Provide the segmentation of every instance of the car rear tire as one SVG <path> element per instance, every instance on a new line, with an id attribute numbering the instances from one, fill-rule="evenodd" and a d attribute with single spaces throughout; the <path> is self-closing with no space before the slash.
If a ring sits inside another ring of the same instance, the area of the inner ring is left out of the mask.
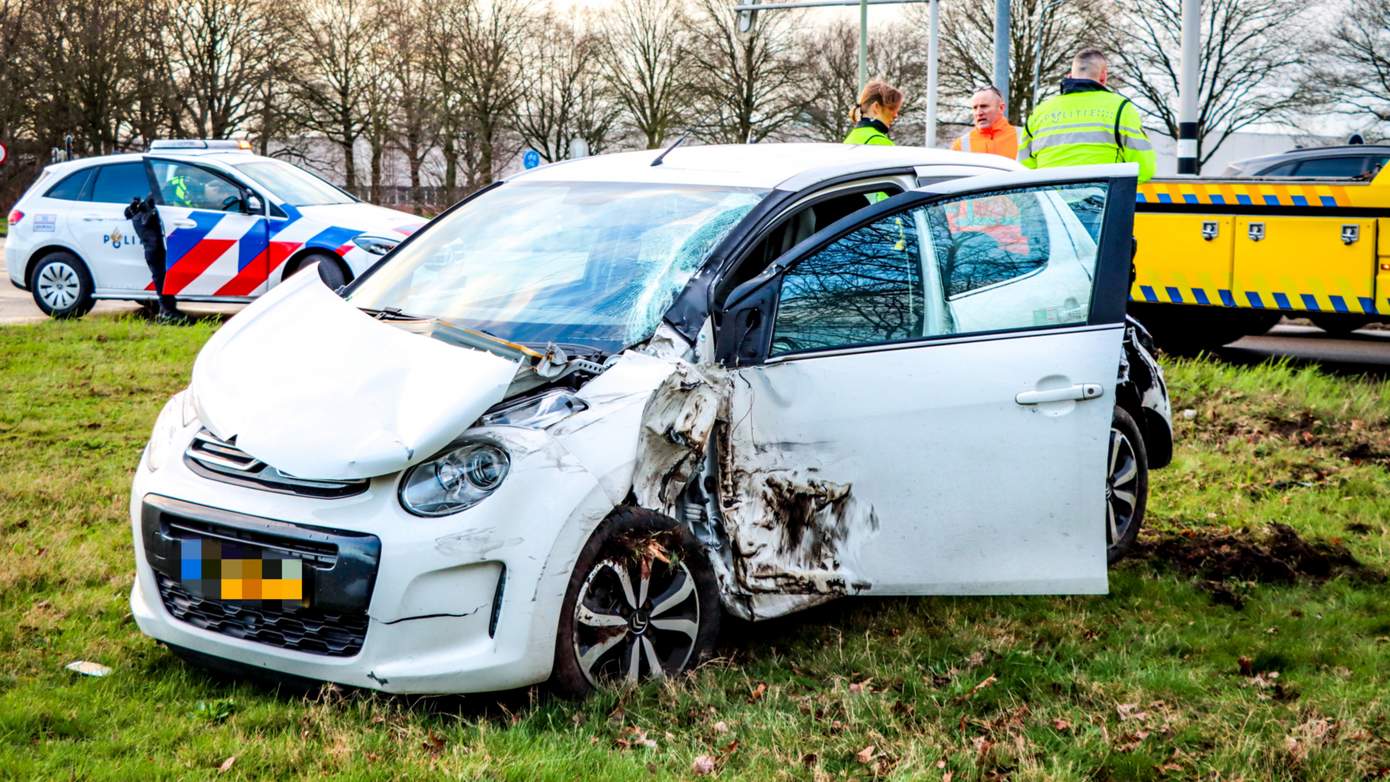
<path id="1" fill-rule="evenodd" d="M 78 318 L 90 311 L 95 303 L 93 296 L 94 286 L 90 273 L 84 262 L 71 252 L 59 250 L 45 255 L 34 268 L 29 284 L 36 304 L 45 314 L 57 319 Z"/>
<path id="2" fill-rule="evenodd" d="M 1149 468 L 1146 448 L 1140 428 L 1128 411 L 1118 406 L 1114 408 L 1107 452 L 1107 469 L 1105 486 L 1107 559 L 1111 565 L 1130 554 L 1141 528 L 1146 507 Z"/>
<path id="3" fill-rule="evenodd" d="M 559 624 L 551 686 L 558 694 L 579 698 L 600 687 L 636 685 L 645 680 L 674 676 L 697 665 L 711 654 L 718 633 L 721 608 L 716 580 L 706 552 L 688 528 L 661 514 L 625 505 L 615 510 L 586 543 L 577 560 L 569 582 Z"/>
<path id="4" fill-rule="evenodd" d="M 1357 315 L 1335 314 L 1328 314 L 1310 315 L 1309 320 L 1317 327 L 1330 335 L 1337 336 L 1345 336 L 1370 323 L 1372 318 Z"/>

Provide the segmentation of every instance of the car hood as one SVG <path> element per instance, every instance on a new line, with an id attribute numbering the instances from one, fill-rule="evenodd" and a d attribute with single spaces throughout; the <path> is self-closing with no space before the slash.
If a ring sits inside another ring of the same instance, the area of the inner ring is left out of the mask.
<path id="1" fill-rule="evenodd" d="M 366 315 L 326 288 L 315 275 L 297 275 L 245 308 L 210 339 L 195 361 L 190 389 L 201 422 L 217 437 L 230 440 L 241 450 L 283 472 L 305 479 L 365 478 L 395 472 L 433 456 L 505 395 L 519 364 L 487 352 L 449 344 L 400 329 Z"/>
<path id="2" fill-rule="evenodd" d="M 419 216 L 396 210 L 361 202 L 356 203 L 307 206 L 298 208 L 301 214 L 315 221 L 361 231 L 368 234 L 399 239 L 409 235 L 427 222 Z"/>

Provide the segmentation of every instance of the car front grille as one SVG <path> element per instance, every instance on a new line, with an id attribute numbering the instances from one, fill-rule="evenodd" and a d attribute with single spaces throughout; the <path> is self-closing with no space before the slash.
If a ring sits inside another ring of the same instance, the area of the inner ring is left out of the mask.
<path id="1" fill-rule="evenodd" d="M 369 622 L 365 612 L 336 613 L 267 601 L 254 605 L 207 599 L 192 594 L 177 581 L 156 573 L 160 596 L 166 609 L 176 618 L 193 626 L 232 637 L 296 651 L 338 657 L 350 657 L 361 651 Z"/>
<path id="2" fill-rule="evenodd" d="M 369 484 L 368 480 L 311 480 L 294 477 L 259 460 L 236 447 L 234 438 L 222 440 L 203 427 L 195 436 L 185 452 L 185 463 L 197 473 L 212 480 L 297 495 L 327 498 L 351 496 L 365 491 Z"/>

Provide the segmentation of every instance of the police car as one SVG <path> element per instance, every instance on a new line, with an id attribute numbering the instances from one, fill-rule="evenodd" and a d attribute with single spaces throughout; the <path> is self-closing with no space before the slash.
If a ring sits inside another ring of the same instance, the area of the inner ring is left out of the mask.
<path id="1" fill-rule="evenodd" d="M 100 299 L 157 300 L 141 243 L 123 212 L 133 198 L 155 194 L 166 235 L 166 292 L 182 301 L 247 302 L 297 272 L 317 264 L 318 273 L 331 288 L 350 281 L 424 223 L 418 216 L 366 203 L 301 168 L 273 158 L 253 154 L 245 141 L 166 140 L 153 142 L 147 153 L 95 157 L 48 166 L 11 211 L 4 259 L 13 285 L 32 292 L 40 310 L 55 318 L 81 317 Z"/>

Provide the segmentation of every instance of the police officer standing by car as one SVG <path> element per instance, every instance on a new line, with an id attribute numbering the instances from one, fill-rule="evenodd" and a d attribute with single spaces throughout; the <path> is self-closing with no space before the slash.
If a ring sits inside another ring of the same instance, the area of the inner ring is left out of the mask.
<path id="1" fill-rule="evenodd" d="M 143 199 L 134 198 L 124 213 L 126 218 L 131 220 L 144 248 L 145 259 L 153 280 L 158 299 L 158 320 L 162 322 L 178 322 L 184 320 L 184 315 L 176 309 L 174 296 L 165 294 L 166 250 L 164 242 L 164 229 L 152 194 Z"/>
<path id="2" fill-rule="evenodd" d="M 1017 159 L 1025 166 L 1033 169 L 1067 166 L 1133 162 L 1139 165 L 1138 182 L 1143 183 L 1152 178 L 1156 167 L 1156 154 L 1143 128 L 1140 114 L 1131 100 L 1107 89 L 1108 63 L 1100 49 L 1086 48 L 1073 58 L 1070 75 L 1062 81 L 1061 93 L 1037 106 L 1024 125 Z"/>

